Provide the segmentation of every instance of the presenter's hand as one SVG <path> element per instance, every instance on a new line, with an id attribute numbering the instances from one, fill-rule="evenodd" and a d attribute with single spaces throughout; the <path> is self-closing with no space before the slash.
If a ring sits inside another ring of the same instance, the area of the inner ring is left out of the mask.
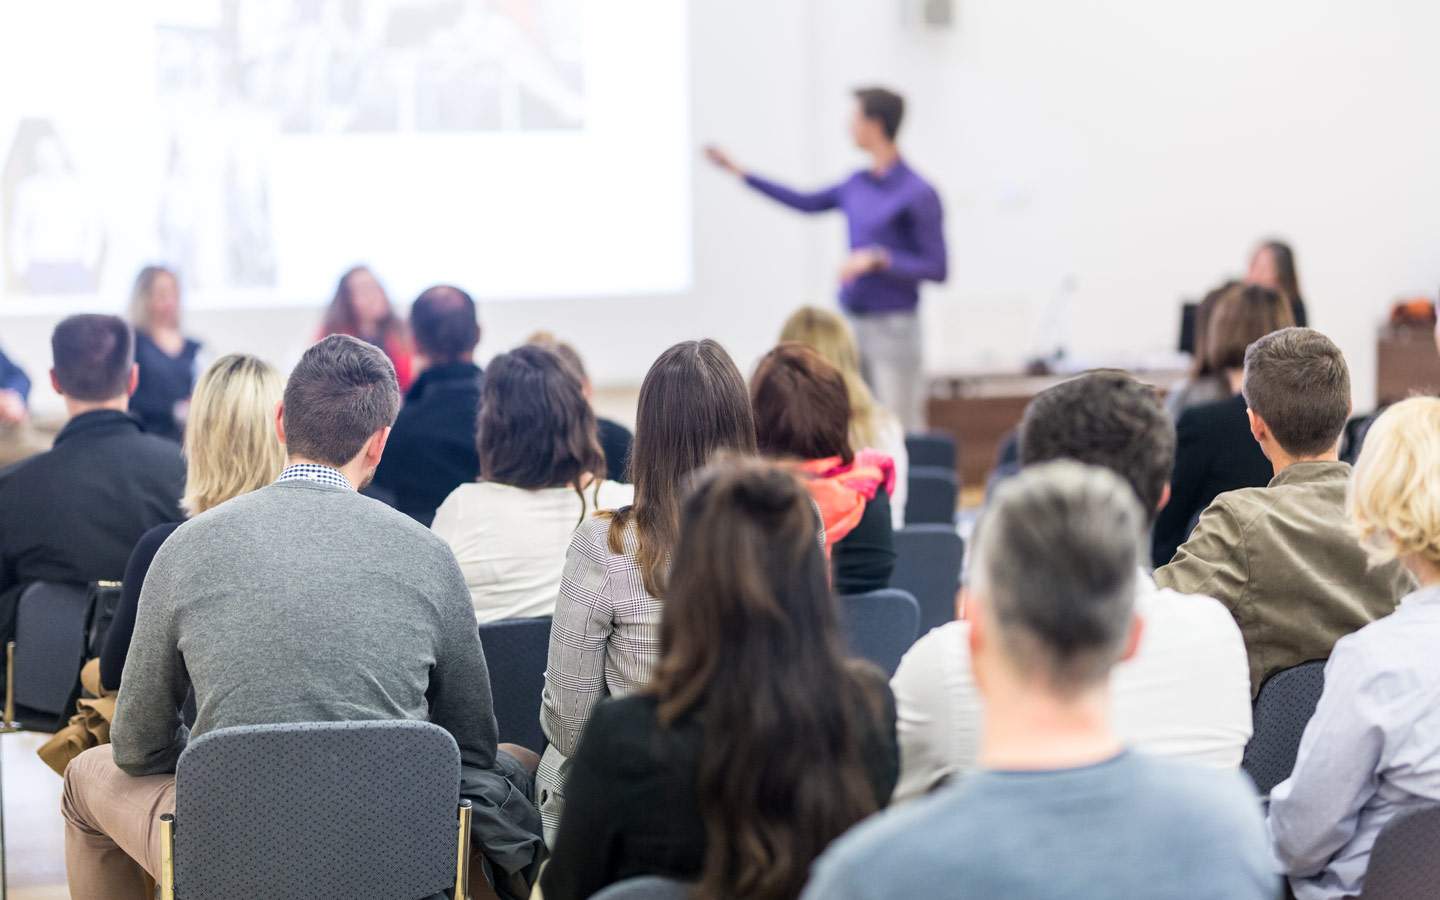
<path id="1" fill-rule="evenodd" d="M 25 419 L 27 411 L 25 401 L 17 391 L 6 389 L 0 391 L 0 424 L 17 424 Z"/>
<path id="2" fill-rule="evenodd" d="M 842 284 L 850 284 L 862 276 L 886 268 L 888 264 L 888 257 L 883 249 L 872 247 L 854 249 L 839 270 Z"/>
<path id="3" fill-rule="evenodd" d="M 723 149 L 716 145 L 709 145 L 704 148 L 705 157 L 713 164 L 731 174 L 742 178 L 746 173 L 741 168 Z"/>

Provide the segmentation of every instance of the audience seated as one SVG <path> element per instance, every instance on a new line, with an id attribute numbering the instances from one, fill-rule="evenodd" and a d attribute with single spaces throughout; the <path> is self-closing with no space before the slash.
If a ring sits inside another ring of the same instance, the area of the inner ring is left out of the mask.
<path id="1" fill-rule="evenodd" d="M 1292 324 L 1290 310 L 1278 293 L 1254 286 L 1236 286 L 1217 299 L 1207 330 L 1206 352 L 1215 371 L 1225 373 L 1227 399 L 1193 407 L 1181 413 L 1177 425 L 1177 448 L 1170 501 L 1157 517 L 1153 531 L 1152 562 L 1157 567 L 1168 563 L 1189 534 L 1198 516 L 1222 492 L 1248 487 L 1263 487 L 1273 475 L 1269 462 L 1250 437 L 1245 398 L 1239 392 L 1246 347 L 1263 336 Z"/>
<path id="2" fill-rule="evenodd" d="M 120 581 L 135 543 L 153 526 L 180 519 L 179 501 L 184 488 L 185 464 L 176 443 L 144 433 L 140 422 L 126 411 L 137 380 L 133 332 L 124 321 L 115 316 L 79 315 L 65 319 L 53 331 L 51 384 L 64 399 L 69 420 L 56 438 L 54 448 L 0 472 L 0 646 L 13 636 L 17 601 L 22 589 L 37 581 L 85 585 L 101 580 Z"/>
<path id="3" fill-rule="evenodd" d="M 598 436 L 607 464 L 606 479 L 619 483 L 630 483 L 627 471 L 633 440 L 633 433 L 620 423 L 597 415 Z M 542 331 L 531 335 L 527 342 L 550 349 L 568 366 L 580 381 L 587 403 L 593 400 L 593 386 L 582 358 L 571 344 L 558 340 L 553 334 Z"/>
<path id="4" fill-rule="evenodd" d="M 1295 325 L 1303 327 L 1308 324 L 1307 311 L 1300 291 L 1293 249 L 1285 242 L 1275 239 L 1269 239 L 1257 246 L 1250 259 L 1246 282 L 1278 292 L 1289 302 Z"/>
<path id="5" fill-rule="evenodd" d="M 273 420 L 277 403 L 282 399 L 283 381 L 272 367 L 251 355 L 233 354 L 222 357 L 209 367 L 196 384 L 184 438 L 184 453 L 187 465 L 185 491 L 181 505 L 188 516 L 196 516 L 230 499 L 273 483 L 284 466 L 284 450 L 276 436 Z M 155 526 L 144 534 L 136 544 L 124 571 L 122 595 L 100 655 L 99 672 L 101 685 L 110 692 L 119 690 L 145 578 L 158 550 L 181 523 L 177 521 Z"/>
<path id="6" fill-rule="evenodd" d="M 1394 406 L 1377 420 L 1355 469 L 1348 504 L 1350 516 L 1373 563 L 1383 564 L 1398 560 L 1417 580 L 1420 588 L 1406 597 L 1395 612 L 1338 640 L 1326 667 L 1324 692 L 1302 740 L 1293 774 L 1272 791 L 1268 820 L 1277 856 L 1298 900 L 1337 900 L 1362 894 L 1371 850 L 1383 826 L 1402 811 L 1440 803 L 1440 657 L 1440 452 L 1440 398 L 1411 398 Z"/>
<path id="7" fill-rule="evenodd" d="M 850 441 L 850 401 L 843 375 L 813 350 L 799 343 L 783 343 L 760 361 L 750 385 L 759 451 L 777 459 L 795 461 L 820 512 L 832 561 L 834 590 L 839 594 L 857 594 L 887 587 L 894 567 L 893 529 L 888 500 L 896 480 L 892 460 L 875 450 L 852 448 Z"/>
<path id="8" fill-rule="evenodd" d="M 402 395 L 413 383 L 414 372 L 411 342 L 403 321 L 396 313 L 382 284 L 368 267 L 361 265 L 350 269 L 341 276 L 323 319 L 319 338 L 335 334 L 352 336 L 380 348 L 393 363 Z"/>
<path id="9" fill-rule="evenodd" d="M 1245 353 L 1243 397 L 1253 437 L 1272 464 L 1274 476 L 1268 486 L 1224 492 L 1204 512 L 1193 534 L 1170 564 L 1156 571 L 1156 582 L 1163 587 L 1217 597 L 1231 612 L 1243 632 L 1250 662 L 1252 693 L 1272 672 L 1329 655 L 1336 640 L 1393 611 L 1399 599 L 1410 590 L 1410 577 L 1398 563 L 1374 568 L 1349 531 L 1344 509 L 1350 467 L 1338 460 L 1338 442 L 1351 408 L 1349 371 L 1340 350 L 1326 337 L 1310 329 L 1288 328 L 1257 340 Z"/>
<path id="10" fill-rule="evenodd" d="M 32 455 L 44 449 L 32 435 L 29 428 L 29 397 L 31 382 L 24 370 L 14 363 L 0 350 L 0 469 Z"/>
<path id="11" fill-rule="evenodd" d="M 1136 655 L 1115 667 L 1112 684 L 1116 733 L 1133 749 L 1221 768 L 1237 768 L 1252 731 L 1247 657 L 1241 633 L 1225 608 L 1212 598 L 1158 589 L 1147 568 L 1140 568 L 1135 579 L 1135 606 L 1146 627 Z M 1128 482 L 1145 510 L 1155 511 L 1165 503 L 1175 444 L 1174 429 L 1151 388 L 1123 373 L 1104 371 L 1084 375 L 1040 393 L 1028 407 L 1019 433 L 1023 466 L 1065 458 L 1111 470 Z M 903 769 L 896 800 L 915 798 L 952 774 L 972 771 L 979 751 L 982 714 L 980 691 L 973 678 L 969 649 L 971 624 L 959 620 L 928 632 L 906 654 L 894 678 Z"/>
<path id="12" fill-rule="evenodd" d="M 554 612 L 566 556 L 575 529 L 596 511 L 630 505 L 634 489 L 605 479 L 606 466 L 597 438 L 595 418 L 576 378 L 555 353 L 537 346 L 523 346 L 492 359 L 483 388 L 478 435 L 480 482 L 459 485 L 439 507 L 432 528 L 453 550 L 466 581 L 477 618 L 482 622 L 515 617 L 551 616 Z"/>
<path id="13" fill-rule="evenodd" d="M 1192 354 L 1192 364 L 1188 376 L 1169 391 L 1165 399 L 1165 409 L 1176 423 L 1183 413 L 1190 408 L 1230 398 L 1234 393 L 1224 367 L 1217 359 L 1227 351 L 1222 346 L 1212 353 L 1208 333 L 1215 306 L 1221 298 L 1230 292 L 1240 283 L 1232 280 L 1225 283 L 1207 293 L 1195 310 L 1193 333 L 1195 342 Z"/>
<path id="14" fill-rule="evenodd" d="M 898 775 L 893 708 L 882 672 L 867 663 L 846 660 L 809 495 L 791 473 L 751 461 L 716 464 L 704 473 L 686 499 L 661 626 L 661 655 L 650 684 L 634 696 L 601 702 L 589 717 L 568 784 L 568 799 L 550 864 L 541 882 L 546 900 L 582 900 L 614 881 L 647 874 L 699 882 L 698 896 L 785 900 L 798 896 L 813 860 L 829 842 L 858 821 L 886 804 Z"/>
<path id="15" fill-rule="evenodd" d="M 410 318 L 419 375 L 407 392 L 373 484 L 400 511 L 429 526 L 439 505 L 459 486 L 474 481 L 479 471 L 475 434 L 483 376 L 473 357 L 481 336 L 475 303 L 467 293 L 453 286 L 439 285 L 422 292 L 412 306 Z"/>
<path id="16" fill-rule="evenodd" d="M 549 742 L 540 766 L 537 789 L 548 842 L 552 845 L 564 803 L 565 782 L 584 727 L 595 705 L 604 697 L 631 695 L 649 680 L 659 654 L 659 624 L 670 564 L 678 536 L 680 499 L 688 478 L 720 451 L 755 454 L 755 427 L 743 379 L 729 355 L 717 342 L 705 340 L 681 342 L 663 353 L 651 367 L 640 387 L 635 442 L 629 466 L 634 485 L 634 504 L 580 524 L 568 551 L 553 622 L 542 704 L 541 724 Z"/>
<path id="17" fill-rule="evenodd" d="M 853 447 L 872 447 L 891 458 L 896 472 L 895 488 L 889 499 L 893 528 L 904 528 L 909 466 L 904 428 L 897 417 L 878 403 L 862 374 L 858 347 L 854 335 L 844 317 L 832 310 L 815 307 L 802 307 L 786 319 L 779 341 L 800 343 L 809 346 L 840 371 L 845 380 L 851 407 L 850 439 Z"/>
<path id="18" fill-rule="evenodd" d="M 1240 773 L 1217 771 L 1127 750 L 1109 722 L 1110 670 L 1142 641 L 1143 623 L 1133 606 L 1146 515 L 1128 485 L 1110 471 L 1063 460 L 1029 468 L 1001 485 L 977 532 L 969 603 L 971 664 L 984 699 L 980 771 L 928 798 L 865 822 L 835 842 L 819 861 L 804 896 L 816 900 L 936 896 L 1035 900 L 1058 897 L 1273 900 L 1278 890 L 1255 793 Z"/>
<path id="19" fill-rule="evenodd" d="M 355 491 L 373 475 L 401 401 L 393 367 L 379 350 L 353 338 L 333 335 L 307 350 L 288 380 L 276 423 L 289 463 L 275 484 L 223 503 L 181 526 L 160 548 L 146 577 L 111 734 L 113 743 L 81 753 L 66 770 L 63 803 L 69 885 L 74 898 L 149 898 L 145 874 L 159 875 L 158 815 L 174 809 L 174 767 L 188 737 L 231 725 L 405 718 L 433 721 L 455 736 L 462 759 L 462 795 L 475 801 L 475 833 L 505 898 L 514 877 L 526 880 L 542 852 L 526 769 L 497 745 L 488 674 L 463 578 L 446 545 L 411 519 Z M 192 733 L 181 727 L 178 706 L 192 686 L 198 713 Z"/>
<path id="20" fill-rule="evenodd" d="M 132 291 L 130 315 L 135 334 L 135 355 L 139 370 L 138 386 L 130 398 L 130 410 L 151 434 L 180 442 L 186 421 L 187 409 L 197 372 L 197 358 L 202 347 L 201 343 L 185 336 L 181 330 L 181 299 L 178 275 L 171 269 L 161 266 L 146 266 L 137 277 Z"/>

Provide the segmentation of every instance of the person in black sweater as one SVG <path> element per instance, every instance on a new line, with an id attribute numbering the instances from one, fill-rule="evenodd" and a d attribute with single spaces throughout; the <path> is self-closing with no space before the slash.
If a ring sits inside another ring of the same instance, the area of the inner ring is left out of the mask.
<path id="1" fill-rule="evenodd" d="M 456 287 L 441 284 L 424 291 L 412 305 L 410 324 L 422 372 L 407 392 L 403 406 L 393 427 L 374 481 L 376 495 L 428 527 L 441 503 L 459 486 L 477 479 L 479 472 L 476 431 L 483 373 L 473 358 L 481 336 L 475 303 L 467 293 Z"/>
<path id="2" fill-rule="evenodd" d="M 137 379 L 131 327 L 115 316 L 81 315 L 62 320 L 52 335 L 53 366 L 52 385 L 64 398 L 70 419 L 55 440 L 53 448 L 0 472 L 0 645 L 13 636 L 16 605 L 23 588 L 38 581 L 85 585 L 102 580 L 120 580 L 135 542 L 152 526 L 179 518 L 178 502 L 184 487 L 184 463 L 177 444 L 144 433 L 139 421 L 125 411 Z"/>
<path id="3" fill-rule="evenodd" d="M 256 357 L 240 354 L 222 356 L 197 381 L 184 442 L 187 469 L 182 507 L 192 518 L 228 500 L 272 483 L 284 467 L 284 450 L 274 429 L 274 411 L 282 396 L 284 383 L 277 371 Z M 135 545 L 125 566 L 121 598 L 100 653 L 100 681 L 108 691 L 119 691 L 145 577 L 159 548 L 182 524 L 177 520 L 150 528 Z"/>
<path id="4" fill-rule="evenodd" d="M 607 464 L 606 479 L 623 484 L 630 484 L 629 463 L 634 436 L 630 429 L 619 423 L 596 415 L 598 436 Z M 552 333 L 541 331 L 532 335 L 526 342 L 544 347 L 555 353 L 580 380 L 585 398 L 590 402 L 593 398 L 594 390 L 582 358 L 573 346 L 556 338 Z"/>
<path id="5" fill-rule="evenodd" d="M 847 828 L 886 805 L 899 776 L 894 703 L 882 672 L 867 663 L 846 659 L 808 493 L 789 470 L 756 460 L 731 459 L 702 470 L 684 505 L 660 630 L 661 656 L 649 688 L 640 694 L 601 702 L 587 723 L 569 780 L 567 802 L 542 888 L 546 900 L 580 900 L 624 878 L 653 874 L 698 883 L 702 896 L 786 900 L 799 896 L 813 859 Z"/>
<path id="6" fill-rule="evenodd" d="M 202 346 L 198 341 L 184 336 L 180 329 L 180 293 L 178 277 L 174 271 L 161 266 L 146 266 L 138 275 L 132 292 L 131 318 L 135 333 L 135 355 L 139 370 L 139 382 L 130 399 L 130 412 L 139 418 L 149 433 L 178 442 L 182 437 L 187 404 L 190 398 L 196 374 L 197 358 Z"/>
<path id="7" fill-rule="evenodd" d="M 834 591 L 843 595 L 863 593 L 887 587 L 894 568 L 893 525 L 889 504 L 895 476 L 892 460 L 874 450 L 852 448 L 849 438 L 851 410 L 848 391 L 842 374 L 810 347 L 797 343 L 783 343 L 762 358 L 750 383 L 759 452 L 777 459 L 796 460 L 821 515 L 832 560 Z"/>
<path id="8" fill-rule="evenodd" d="M 1239 391 L 1246 347 L 1267 334 L 1294 324 L 1288 301 L 1278 292 L 1252 285 L 1234 285 L 1217 298 L 1207 328 L 1206 344 L 1215 369 L 1233 394 L 1227 399 L 1191 407 L 1182 413 L 1177 423 L 1177 450 L 1169 500 L 1157 516 L 1152 534 L 1152 562 L 1157 568 L 1170 562 L 1200 515 L 1220 493 L 1247 487 L 1263 487 L 1269 483 L 1275 472 L 1251 433 L 1246 403 Z"/>

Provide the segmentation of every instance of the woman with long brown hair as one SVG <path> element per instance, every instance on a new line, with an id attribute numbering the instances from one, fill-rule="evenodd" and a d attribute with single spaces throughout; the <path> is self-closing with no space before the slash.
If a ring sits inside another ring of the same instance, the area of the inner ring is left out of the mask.
<path id="1" fill-rule="evenodd" d="M 1306 307 L 1300 289 L 1294 251 L 1288 243 L 1272 237 L 1260 243 L 1252 253 L 1246 278 L 1247 283 L 1277 291 L 1289 302 L 1295 325 L 1305 327 L 1308 319 Z"/>
<path id="2" fill-rule="evenodd" d="M 549 741 L 537 778 L 537 793 L 548 840 L 553 836 L 564 802 L 564 787 L 580 735 L 595 704 L 605 697 L 631 694 L 648 681 L 659 655 L 658 631 L 663 601 L 673 595 L 667 584 L 671 559 L 678 539 L 680 500 L 687 478 L 720 451 L 755 454 L 755 430 L 744 382 L 730 355 L 716 342 L 705 340 L 677 343 L 658 358 L 642 382 L 630 466 L 635 502 L 610 514 L 587 520 L 577 529 L 568 552 L 553 621 L 541 715 L 542 726 Z"/>
<path id="3" fill-rule="evenodd" d="M 358 338 L 382 349 L 395 367 L 399 387 L 403 395 L 414 380 L 413 351 L 403 318 L 396 313 L 385 289 L 373 272 L 367 266 L 359 265 L 346 271 L 341 277 L 326 311 L 317 340 L 333 334 L 342 334 Z"/>
<path id="4" fill-rule="evenodd" d="M 696 900 L 786 900 L 799 896 L 812 862 L 834 838 L 887 803 L 898 774 L 894 705 L 882 672 L 867 663 L 846 660 L 808 493 L 792 474 L 774 464 L 738 460 L 719 463 L 703 472 L 685 502 L 661 630 L 661 657 L 650 684 L 637 695 L 597 706 L 575 760 L 567 807 L 542 886 L 546 900 L 579 900 L 620 879 L 649 874 L 695 882 Z"/>
<path id="5" fill-rule="evenodd" d="M 575 528 L 596 511 L 630 504 L 632 488 L 606 480 L 606 461 L 598 441 L 596 420 L 577 378 L 554 352 L 538 346 L 523 346 L 498 356 L 487 367 L 481 393 L 478 432 L 479 481 L 459 486 L 438 508 L 431 529 L 449 544 L 459 562 L 479 621 L 551 615 L 554 611 L 567 549 Z"/>

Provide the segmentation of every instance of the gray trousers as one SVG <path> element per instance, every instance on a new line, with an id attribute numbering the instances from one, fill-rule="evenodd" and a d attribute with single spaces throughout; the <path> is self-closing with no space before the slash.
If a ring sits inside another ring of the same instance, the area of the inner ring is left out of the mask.
<path id="1" fill-rule="evenodd" d="M 926 415 L 924 407 L 926 392 L 923 380 L 922 346 L 918 314 L 912 311 L 861 315 L 847 314 L 858 343 L 864 374 L 878 401 L 899 419 L 907 433 L 922 431 L 926 428 Z"/>

